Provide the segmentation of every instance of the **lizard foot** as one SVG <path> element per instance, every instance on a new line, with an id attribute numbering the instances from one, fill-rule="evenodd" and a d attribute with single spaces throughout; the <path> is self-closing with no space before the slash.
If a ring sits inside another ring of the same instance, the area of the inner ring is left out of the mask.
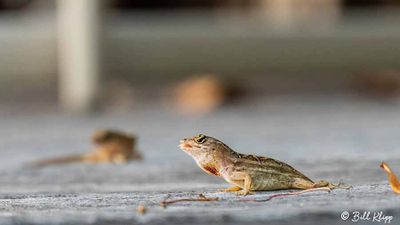
<path id="1" fill-rule="evenodd" d="M 236 195 L 239 196 L 244 196 L 253 194 L 253 192 L 242 190 L 240 191 L 235 192 Z"/>
<path id="2" fill-rule="evenodd" d="M 240 189 L 243 189 L 238 186 L 234 186 L 224 189 L 220 189 L 219 192 L 236 192 L 242 190 Z"/>

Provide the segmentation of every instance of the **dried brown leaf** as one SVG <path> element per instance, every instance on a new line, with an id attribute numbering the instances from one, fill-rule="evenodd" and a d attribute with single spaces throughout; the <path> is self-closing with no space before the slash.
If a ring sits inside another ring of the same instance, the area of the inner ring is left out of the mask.
<path id="1" fill-rule="evenodd" d="M 383 170 L 387 173 L 390 185 L 391 185 L 392 189 L 395 193 L 400 194 L 400 183 L 397 178 L 396 176 L 388 165 L 384 162 L 382 162 L 380 166 Z"/>
<path id="2" fill-rule="evenodd" d="M 193 201 L 216 201 L 221 200 L 217 197 L 209 198 L 203 195 L 204 194 L 199 194 L 199 197 L 197 198 L 183 198 L 177 199 L 165 200 L 161 202 L 160 203 L 161 206 L 165 208 L 168 205 L 173 204 L 178 202 Z"/>

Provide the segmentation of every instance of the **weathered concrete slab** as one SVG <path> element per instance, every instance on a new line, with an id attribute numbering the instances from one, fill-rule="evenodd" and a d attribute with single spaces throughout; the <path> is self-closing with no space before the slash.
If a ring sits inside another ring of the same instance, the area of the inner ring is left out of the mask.
<path id="1" fill-rule="evenodd" d="M 341 214 L 345 211 L 351 212 L 358 211 L 382 212 L 386 215 L 394 216 L 390 223 L 395 224 L 400 224 L 399 216 L 400 210 L 398 206 L 399 200 L 384 183 L 377 185 L 359 185 L 350 190 L 337 190 L 330 193 L 311 193 L 300 196 L 273 199 L 267 202 L 242 202 L 246 199 L 264 199 L 272 194 L 268 192 L 258 193 L 252 196 L 240 197 L 233 194 L 226 194 L 214 193 L 209 189 L 201 189 L 171 192 L 146 192 L 70 193 L 66 194 L 56 193 L 16 194 L 10 193 L 0 195 L 1 211 L 0 224 L 22 223 L 33 224 L 98 224 L 128 224 L 176 224 L 177 222 L 191 224 L 205 224 L 209 223 L 226 224 L 255 224 L 268 221 L 280 224 L 306 223 L 315 224 L 325 220 L 329 224 L 341 224 Z M 196 197 L 198 193 L 203 193 L 209 197 L 221 197 L 219 202 L 183 202 L 170 205 L 165 209 L 159 206 L 159 202 L 165 199 L 169 194 L 171 198 Z M 136 212 L 137 203 L 145 204 L 149 212 L 142 216 Z"/>
<path id="2" fill-rule="evenodd" d="M 176 115 L 154 104 L 128 113 L 110 113 L 93 117 L 78 117 L 52 112 L 50 107 L 27 110 L 23 108 L 0 108 L 0 224 L 207 224 L 354 224 L 341 219 L 341 212 L 367 211 L 380 212 L 393 217 L 391 224 L 400 224 L 400 197 L 391 191 L 384 173 L 378 166 L 381 161 L 386 160 L 392 168 L 400 174 L 400 106 L 394 103 L 386 104 L 329 97 L 299 97 L 293 98 L 256 100 L 239 107 L 224 109 L 213 114 L 195 118 Z M 336 190 L 330 193 L 313 193 L 276 199 L 266 202 L 244 202 L 240 200 L 251 198 L 263 198 L 279 192 L 262 192 L 252 196 L 238 197 L 232 194 L 214 193 L 219 189 L 228 186 L 221 179 L 207 175 L 198 168 L 191 158 L 178 149 L 178 139 L 198 133 L 205 133 L 219 138 L 238 151 L 265 155 L 285 161 L 302 171 L 313 179 L 325 179 L 335 182 L 341 181 L 354 186 L 352 190 Z M 121 128 L 139 135 L 139 147 L 146 158 L 141 162 L 134 162 L 124 165 L 85 165 L 77 164 L 33 170 L 22 169 L 22 165 L 30 160 L 85 151 L 90 148 L 88 138 L 92 130 L 103 127 Z M 208 197 L 221 197 L 221 202 L 187 202 L 174 204 L 164 209 L 158 205 L 167 195 L 174 197 L 194 197 L 203 192 Z M 147 206 L 149 212 L 140 216 L 135 210 L 140 202 Z M 357 224 L 372 224 L 372 221 L 358 221 Z"/>

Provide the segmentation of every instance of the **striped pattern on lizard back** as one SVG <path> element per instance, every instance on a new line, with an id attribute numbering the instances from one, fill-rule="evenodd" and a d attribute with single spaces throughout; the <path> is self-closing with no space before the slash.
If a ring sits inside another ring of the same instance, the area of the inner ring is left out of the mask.
<path id="1" fill-rule="evenodd" d="M 241 160 L 237 160 L 234 164 L 235 170 L 250 170 L 256 172 L 260 172 L 274 174 L 290 175 L 293 178 L 299 178 L 313 182 L 313 181 L 300 172 L 289 165 L 283 162 L 271 158 L 253 155 L 242 154 L 235 152 L 236 156 Z"/>
<path id="2" fill-rule="evenodd" d="M 276 190 L 294 188 L 295 186 L 294 184 L 300 181 L 305 182 L 313 183 L 313 181 L 292 167 L 287 164 L 277 160 L 270 158 L 263 157 L 252 155 L 246 155 L 237 153 L 238 158 L 233 165 L 234 171 L 240 172 L 244 172 L 251 177 L 251 185 L 250 190 L 260 191 L 271 190 Z M 241 188 L 245 183 L 236 183 Z"/>

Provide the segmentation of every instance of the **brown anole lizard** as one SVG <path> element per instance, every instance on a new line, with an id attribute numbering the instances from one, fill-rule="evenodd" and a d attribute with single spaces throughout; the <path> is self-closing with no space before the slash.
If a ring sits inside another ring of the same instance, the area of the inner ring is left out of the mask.
<path id="1" fill-rule="evenodd" d="M 92 136 L 92 142 L 95 146 L 94 151 L 85 154 L 81 154 L 58 157 L 58 158 L 47 159 L 41 160 L 31 163 L 26 167 L 31 168 L 35 168 L 53 165 L 63 164 L 76 162 L 99 163 L 105 162 L 116 163 L 121 163 L 126 162 L 130 160 L 141 159 L 141 154 L 135 149 L 136 139 L 133 135 L 127 134 L 119 131 L 111 130 L 97 130 Z"/>
<path id="2" fill-rule="evenodd" d="M 222 191 L 227 192 L 236 192 L 239 194 L 246 195 L 253 191 L 263 191 L 288 189 L 319 190 L 323 189 L 330 190 L 337 187 L 348 188 L 350 187 L 343 187 L 339 184 L 335 185 L 324 180 L 316 182 L 307 177 L 300 172 L 289 165 L 280 161 L 270 158 L 253 155 L 247 155 L 236 152 L 222 142 L 214 138 L 201 134 L 191 138 L 185 138 L 180 141 L 180 148 L 191 156 L 202 170 L 209 174 L 221 177 L 227 182 L 234 186 Z"/>

